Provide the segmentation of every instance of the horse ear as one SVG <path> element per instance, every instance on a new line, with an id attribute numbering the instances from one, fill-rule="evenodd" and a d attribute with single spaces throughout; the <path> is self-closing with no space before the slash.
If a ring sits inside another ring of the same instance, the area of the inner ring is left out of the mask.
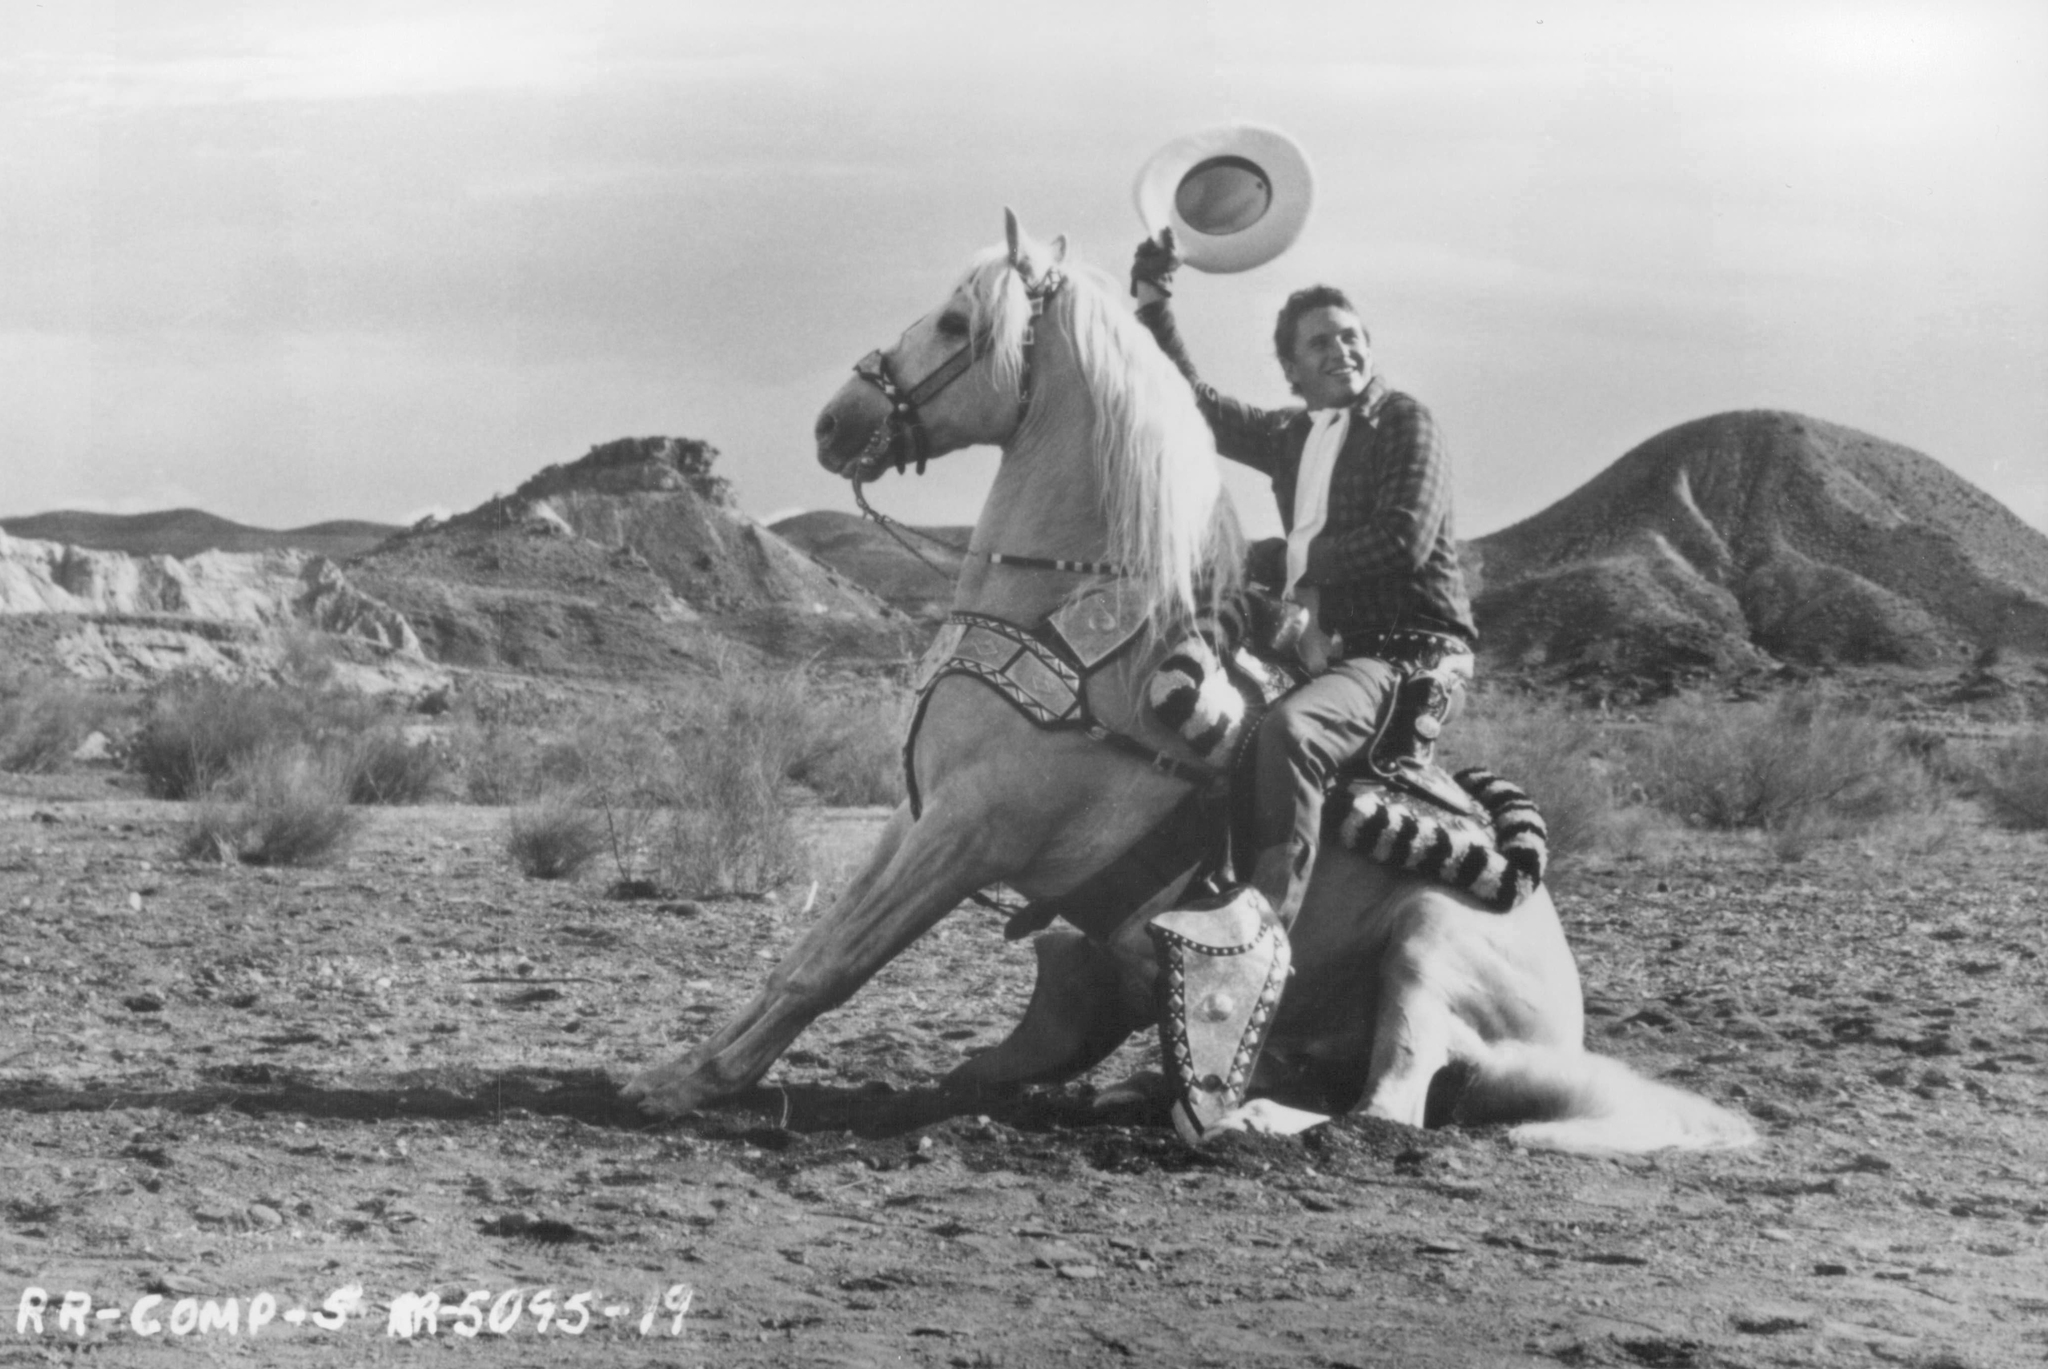
<path id="1" fill-rule="evenodd" d="M 1006 206 L 1004 213 L 1009 263 L 1014 267 L 1021 265 L 1021 244 L 1022 234 L 1018 220 L 1013 210 Z"/>
<path id="2" fill-rule="evenodd" d="M 1051 248 L 1052 266 L 1057 267 L 1063 265 L 1068 248 L 1068 241 L 1065 234 L 1061 234 L 1052 239 Z"/>

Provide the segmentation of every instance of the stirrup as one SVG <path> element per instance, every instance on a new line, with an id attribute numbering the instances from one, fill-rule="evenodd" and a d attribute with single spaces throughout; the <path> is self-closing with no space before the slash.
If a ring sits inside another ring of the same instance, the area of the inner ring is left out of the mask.
<path id="1" fill-rule="evenodd" d="M 1176 1130 L 1188 1144 L 1200 1144 L 1233 1109 L 1241 1106 L 1291 968 L 1291 949 L 1285 933 L 1272 919 L 1266 897 L 1247 886 L 1219 900 L 1161 913 L 1146 925 L 1164 964 L 1161 1034 L 1172 1093 L 1170 1114 Z"/>

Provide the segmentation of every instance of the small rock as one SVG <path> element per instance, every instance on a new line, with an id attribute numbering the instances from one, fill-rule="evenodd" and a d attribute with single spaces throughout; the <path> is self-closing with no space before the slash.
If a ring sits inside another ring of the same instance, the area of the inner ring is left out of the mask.
<path id="1" fill-rule="evenodd" d="M 263 1203 L 252 1203 L 247 1210 L 248 1217 L 254 1225 L 264 1228 L 275 1228 L 281 1226 L 284 1220 L 282 1214 L 273 1207 Z"/>
<path id="2" fill-rule="evenodd" d="M 131 891 L 128 896 L 127 903 L 130 910 L 137 913 L 141 912 L 143 907 L 143 897 L 139 891 Z"/>
<path id="3" fill-rule="evenodd" d="M 1800 1308 L 1770 1304 L 1763 1304 L 1735 1316 L 1732 1323 L 1739 1332 L 1755 1335 L 1774 1335 L 1807 1328 L 1814 1324 L 1815 1314 Z"/>
<path id="4" fill-rule="evenodd" d="M 1813 1273 L 1818 1276 L 1843 1276 L 1849 1273 L 1849 1267 L 1845 1264 L 1833 1261 L 1818 1261 L 1813 1266 Z"/>
<path id="5" fill-rule="evenodd" d="M 1057 1270 L 1064 1265 L 1085 1265 L 1091 1261 L 1086 1251 L 1067 1243 L 1054 1241 L 1047 1244 L 1035 1253 L 1033 1263 L 1040 1267 Z"/>
<path id="6" fill-rule="evenodd" d="M 111 756 L 111 742 L 103 732 L 95 730 L 87 735 L 71 753 L 71 760 L 80 763 L 91 763 L 107 761 Z"/>
<path id="7" fill-rule="evenodd" d="M 1069 1263 L 1059 1265 L 1055 1270 L 1057 1277 L 1070 1280 L 1082 1281 L 1095 1279 L 1101 1277 L 1102 1271 L 1099 1266 L 1092 1263 Z"/>
<path id="8" fill-rule="evenodd" d="M 165 1006 L 165 1000 L 159 995 L 153 992 L 143 992 L 126 997 L 121 1000 L 123 1006 L 132 1012 L 141 1013 L 154 1013 L 161 1012 Z"/>

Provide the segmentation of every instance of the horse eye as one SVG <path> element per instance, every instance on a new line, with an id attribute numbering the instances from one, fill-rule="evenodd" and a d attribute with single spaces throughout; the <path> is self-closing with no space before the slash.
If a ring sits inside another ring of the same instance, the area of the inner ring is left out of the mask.
<path id="1" fill-rule="evenodd" d="M 950 312 L 942 315 L 937 322 L 937 330 L 943 335 L 953 338 L 965 338 L 969 332 L 969 322 L 963 315 Z"/>

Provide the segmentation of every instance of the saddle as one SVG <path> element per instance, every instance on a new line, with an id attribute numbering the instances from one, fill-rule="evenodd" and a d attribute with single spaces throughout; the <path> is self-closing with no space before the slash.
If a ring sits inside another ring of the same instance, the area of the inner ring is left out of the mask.
<path id="1" fill-rule="evenodd" d="M 1247 877 L 1254 817 L 1253 742 L 1266 708 L 1310 676 L 1292 642 L 1265 632 L 1256 598 L 1242 616 L 1205 623 L 1164 657 L 1148 687 L 1148 706 L 1203 760 L 1228 774 L 1228 784 L 1198 787 L 1152 831 L 1106 868 L 1063 895 L 1034 902 L 1010 916 L 1004 931 L 1009 940 L 1031 935 L 1061 917 L 1093 936 L 1107 936 L 1130 911 L 1167 894 L 1174 904 L 1220 895 Z M 1373 742 L 1335 778 L 1324 805 L 1325 840 L 1335 840 L 1380 861 L 1461 889 L 1503 912 L 1540 882 L 1547 852 L 1541 817 L 1522 791 L 1482 770 L 1451 774 L 1419 755 L 1439 736 L 1451 689 L 1430 670 L 1428 633 L 1411 640 L 1374 641 L 1393 659 L 1417 664 L 1384 704 Z"/>

